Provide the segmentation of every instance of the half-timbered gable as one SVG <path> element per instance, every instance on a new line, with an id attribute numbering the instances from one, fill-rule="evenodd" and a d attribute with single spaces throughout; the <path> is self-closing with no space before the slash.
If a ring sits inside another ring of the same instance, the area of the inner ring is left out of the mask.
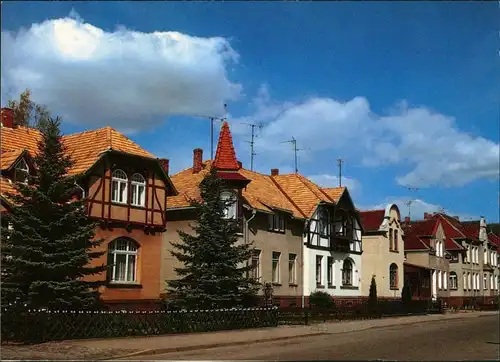
<path id="1" fill-rule="evenodd" d="M 74 163 L 68 174 L 72 176 L 78 176 L 74 191 L 74 199 L 84 199 L 88 216 L 100 222 L 100 226 L 96 231 L 96 238 L 104 238 L 104 243 L 100 246 L 108 251 L 108 255 L 91 262 L 96 264 L 107 263 L 112 266 L 107 276 L 109 284 L 101 290 L 103 299 L 110 303 L 143 300 L 158 300 L 160 291 L 160 266 L 162 235 L 166 226 L 165 212 L 167 203 L 167 197 L 175 195 L 176 191 L 168 176 L 168 160 L 156 158 L 124 135 L 110 127 L 62 136 L 62 142 Z M 8 194 L 15 192 L 13 182 L 27 180 L 26 175 L 37 171 L 32 161 L 38 150 L 37 145 L 41 138 L 40 132 L 33 128 L 13 126 L 11 120 L 13 110 L 2 108 L 1 147 L 1 169 L 2 173 L 0 178 L 2 211 L 8 212 L 10 202 Z M 97 275 L 92 279 L 100 279 L 105 276 Z"/>

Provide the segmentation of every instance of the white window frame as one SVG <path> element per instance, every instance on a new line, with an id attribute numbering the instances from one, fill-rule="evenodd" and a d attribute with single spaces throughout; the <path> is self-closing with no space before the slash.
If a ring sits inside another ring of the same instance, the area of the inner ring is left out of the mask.
<path id="1" fill-rule="evenodd" d="M 483 273 L 483 290 L 489 289 L 488 288 L 488 278 L 487 273 Z"/>
<path id="2" fill-rule="evenodd" d="M 273 251 L 272 254 L 272 282 L 275 284 L 280 284 L 280 266 L 281 252 L 277 252 Z"/>
<path id="3" fill-rule="evenodd" d="M 126 204 L 128 201 L 128 178 L 127 173 L 120 169 L 115 169 L 112 174 L 111 196 L 111 200 L 113 203 Z M 122 189 L 122 184 L 124 186 Z"/>
<path id="4" fill-rule="evenodd" d="M 268 221 L 269 223 L 268 228 L 270 231 L 279 232 L 285 232 L 285 217 L 283 213 L 278 212 L 273 214 L 269 214 Z"/>
<path id="5" fill-rule="evenodd" d="M 139 173 L 134 173 L 131 178 L 131 205 L 141 207 L 145 207 L 146 179 Z M 142 193 L 138 192 L 142 189 Z"/>
<path id="6" fill-rule="evenodd" d="M 442 271 L 438 271 L 437 275 L 438 281 L 437 280 L 438 288 L 440 291 L 442 288 Z"/>
<path id="7" fill-rule="evenodd" d="M 24 158 L 21 158 L 16 164 L 14 167 L 14 180 L 21 183 L 26 184 L 24 185 L 28 184 L 29 176 L 29 168 Z M 23 180 L 19 180 L 19 179 L 22 174 L 23 176 Z"/>
<path id="8" fill-rule="evenodd" d="M 321 255 L 316 255 L 315 260 L 315 270 L 316 286 L 323 286 L 323 256 Z"/>
<path id="9" fill-rule="evenodd" d="M 322 207 L 318 209 L 318 227 L 319 235 L 322 237 L 329 237 L 330 235 L 329 214 L 327 210 Z"/>
<path id="10" fill-rule="evenodd" d="M 297 285 L 297 275 L 296 271 L 297 259 L 297 254 L 291 253 L 289 253 L 289 264 L 288 268 L 289 274 L 289 284 Z"/>
<path id="11" fill-rule="evenodd" d="M 335 262 L 333 257 L 329 256 L 328 258 L 327 256 L 327 283 L 328 287 L 333 287 L 335 284 Z"/>
<path id="12" fill-rule="evenodd" d="M 458 278 L 456 272 L 450 272 L 449 279 L 449 284 L 450 290 L 454 290 L 458 289 Z M 465 278 L 464 279 L 465 281 Z M 465 287 L 464 288 L 465 290 Z"/>
<path id="13" fill-rule="evenodd" d="M 220 193 L 220 198 L 223 203 L 223 218 L 229 220 L 235 220 L 237 217 L 237 198 L 234 192 L 228 191 L 224 191 Z"/>
<path id="14" fill-rule="evenodd" d="M 354 286 L 354 263 L 349 259 L 344 259 L 342 267 L 342 285 L 345 286 Z M 348 269 L 345 269 L 346 263 L 349 263 L 350 267 L 350 272 L 348 280 L 346 280 L 346 273 Z"/>
<path id="15" fill-rule="evenodd" d="M 443 289 L 446 290 L 448 289 L 448 274 L 445 270 L 443 277 Z"/>
<path id="16" fill-rule="evenodd" d="M 137 273 L 138 267 L 139 245 L 134 241 L 130 239 L 126 238 L 116 238 L 110 245 L 110 252 L 113 256 L 113 260 L 112 273 L 110 282 L 120 284 L 138 284 L 138 277 Z M 125 277 L 120 279 L 117 278 L 117 255 L 125 255 Z M 134 256 L 134 269 L 133 276 L 132 280 L 128 280 L 130 264 L 130 256 Z M 119 242 L 125 242 L 125 249 L 117 249 Z"/>
<path id="17" fill-rule="evenodd" d="M 251 261 L 250 261 L 252 266 L 256 265 L 256 267 L 255 267 L 251 270 L 252 278 L 256 280 L 259 280 L 261 276 L 261 250 L 255 249 L 251 257 Z"/>

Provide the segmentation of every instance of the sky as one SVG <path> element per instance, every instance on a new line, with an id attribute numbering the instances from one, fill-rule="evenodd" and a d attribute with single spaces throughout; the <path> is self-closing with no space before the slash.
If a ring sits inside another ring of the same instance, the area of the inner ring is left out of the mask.
<path id="1" fill-rule="evenodd" d="M 324 187 L 339 186 L 337 159 L 342 158 L 342 184 L 347 186 L 358 209 L 384 208 L 387 203 L 397 203 L 402 215 L 421 220 L 424 212 L 442 211 L 465 220 L 484 216 L 490 222 L 499 222 L 500 8 L 497 2 L 87 2 L 3 2 L 1 33 L 1 106 L 29 87 L 35 102 L 47 105 L 52 114 L 63 117 L 62 129 L 64 134 L 111 125 L 158 157 L 170 158 L 171 174 L 191 166 L 193 148 L 202 147 L 205 159 L 210 158 L 210 117 L 226 117 L 231 128 L 238 158 L 250 169 L 251 124 L 255 124 L 254 171 L 270 174 L 270 168 L 279 168 L 280 174 L 294 172 L 294 155 L 291 140 L 296 139 L 299 172 Z M 214 121 L 216 138 L 221 121 Z"/>

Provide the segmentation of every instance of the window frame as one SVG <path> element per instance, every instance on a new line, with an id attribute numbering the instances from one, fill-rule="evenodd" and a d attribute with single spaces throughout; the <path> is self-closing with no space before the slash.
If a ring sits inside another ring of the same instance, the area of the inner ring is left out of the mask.
<path id="1" fill-rule="evenodd" d="M 342 271 L 342 285 L 345 286 L 353 286 L 353 280 L 354 282 L 353 273 L 354 267 L 353 263 L 350 259 L 346 258 L 343 262 Z M 348 268 L 345 267 L 348 266 Z M 348 276 L 348 278 L 345 277 Z"/>
<path id="2" fill-rule="evenodd" d="M 393 251 L 397 251 L 396 252 L 399 250 L 398 247 L 399 242 L 398 241 L 399 234 L 398 229 L 394 229 L 393 238 Z"/>
<path id="3" fill-rule="evenodd" d="M 330 235 L 331 231 L 329 219 L 329 214 L 327 209 L 323 207 L 319 207 L 321 208 L 318 208 L 318 234 L 323 238 L 328 238 Z"/>
<path id="4" fill-rule="evenodd" d="M 222 218 L 226 220 L 237 220 L 238 216 L 238 198 L 236 194 L 232 191 L 228 190 L 225 190 L 220 193 L 220 199 L 222 203 L 223 201 L 223 214 Z M 229 211 L 230 210 L 234 211 L 233 212 L 233 216 L 231 218 Z M 231 200 L 234 201 L 230 203 Z"/>
<path id="5" fill-rule="evenodd" d="M 285 220 L 285 216 L 282 212 L 276 212 L 268 215 L 268 230 L 272 232 L 283 233 L 285 233 L 286 225 Z"/>
<path id="6" fill-rule="evenodd" d="M 389 286 L 390 290 L 397 290 L 399 289 L 398 276 L 399 269 L 396 263 L 391 263 L 389 267 Z"/>
<path id="7" fill-rule="evenodd" d="M 458 288 L 458 277 L 456 272 L 452 271 L 451 271 L 449 275 L 449 289 L 452 290 L 457 290 Z"/>
<path id="8" fill-rule="evenodd" d="M 316 286 L 318 287 L 322 287 L 324 286 L 322 282 L 323 282 L 323 275 L 322 270 L 323 260 L 323 256 L 321 255 L 316 255 L 315 258 L 315 268 Z"/>
<path id="9" fill-rule="evenodd" d="M 388 236 L 389 238 L 389 249 L 390 251 L 394 251 L 393 244 L 393 229 L 391 228 L 389 228 Z"/>
<path id="10" fill-rule="evenodd" d="M 14 182 L 18 182 L 27 185 L 29 181 L 30 171 L 29 167 L 26 161 L 23 156 L 15 165 L 14 168 Z M 20 175 L 23 175 L 23 179 L 19 181 Z"/>
<path id="11" fill-rule="evenodd" d="M 139 207 L 145 207 L 146 205 L 146 197 L 145 199 L 146 189 L 147 185 L 145 177 L 141 174 L 139 173 L 135 173 L 131 176 L 130 183 L 131 193 L 130 198 L 130 202 L 132 206 Z M 140 200 L 137 201 L 140 201 L 136 203 L 135 197 L 139 199 L 138 192 L 142 187 L 142 193 L 140 196 Z M 143 181 L 138 181 L 133 178 L 137 176 L 139 176 L 142 180 Z"/>
<path id="12" fill-rule="evenodd" d="M 288 270 L 289 276 L 288 281 L 289 285 L 297 285 L 297 275 L 296 271 L 297 259 L 297 254 L 293 253 L 289 253 Z"/>
<path id="13" fill-rule="evenodd" d="M 328 256 L 327 259 L 327 286 L 331 288 L 332 287 L 334 286 L 334 259 L 332 256 Z"/>
<path id="14" fill-rule="evenodd" d="M 112 259 L 112 263 L 111 274 L 109 280 L 110 284 L 139 284 L 138 268 L 139 258 L 139 253 L 140 245 L 136 241 L 129 238 L 119 237 L 110 242 L 108 249 L 108 253 Z M 125 275 L 124 279 L 117 279 L 117 274 L 118 270 L 117 265 L 117 255 L 125 255 Z M 130 260 L 129 256 L 134 256 L 134 263 L 133 280 L 128 280 L 128 276 Z M 126 242 L 126 250 L 118 249 L 117 248 L 120 241 Z M 130 250 L 132 246 L 135 250 Z"/>
<path id="15" fill-rule="evenodd" d="M 129 183 L 129 179 L 127 174 L 124 170 L 120 169 L 116 169 L 112 171 L 111 184 L 111 193 L 110 198 L 112 203 L 121 204 L 123 205 L 128 203 Z M 124 174 L 122 178 L 116 175 L 120 173 Z M 120 185 L 126 185 L 122 191 Z M 116 195 L 119 199 L 115 199 L 115 192 L 116 190 Z M 121 194 L 123 200 L 120 200 L 119 196 Z"/>
<path id="16" fill-rule="evenodd" d="M 272 283 L 275 284 L 280 284 L 281 279 L 280 270 L 280 266 L 281 252 L 272 251 Z"/>
<path id="17" fill-rule="evenodd" d="M 250 272 L 251 274 L 251 278 L 255 280 L 259 280 L 261 277 L 261 256 L 262 252 L 258 249 L 254 249 L 252 253 L 250 261 L 252 267 L 253 266 L 254 266 L 254 261 L 256 261 L 256 267 L 252 268 Z"/>

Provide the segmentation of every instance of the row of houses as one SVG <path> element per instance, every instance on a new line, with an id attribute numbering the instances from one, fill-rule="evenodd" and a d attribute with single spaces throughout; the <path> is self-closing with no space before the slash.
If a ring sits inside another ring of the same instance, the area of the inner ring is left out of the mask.
<path id="1" fill-rule="evenodd" d="M 255 252 L 250 261 L 254 267 L 253 275 L 263 283 L 273 283 L 274 299 L 285 305 L 307 305 L 310 294 L 318 290 L 327 292 L 338 300 L 354 300 L 367 297 L 371 280 L 375 276 L 379 298 L 400 298 L 405 280 L 410 284 L 414 298 L 441 298 L 452 304 L 462 305 L 468 298 L 491 299 L 500 292 L 499 267 L 500 237 L 487 232 L 485 218 L 475 222 L 464 222 L 444 214 L 427 214 L 420 221 L 402 220 L 397 205 L 389 205 L 383 210 L 360 211 L 355 206 L 346 187 L 322 188 L 299 173 L 281 174 L 278 169 L 271 169 L 269 175 L 245 169 L 236 155 L 228 123 L 224 122 L 221 128 L 214 160 L 204 159 L 202 149 L 194 149 L 192 166 L 173 175 L 169 174 L 169 160 L 157 158 L 119 132 L 110 127 L 64 136 L 62 140 L 75 163 L 69 173 L 82 175 L 79 185 L 75 185 L 75 197 L 84 199 L 89 217 L 99 221 L 96 237 L 106 240 L 101 246 L 108 250 L 107 256 L 92 262 L 113 264 L 106 276 L 108 283 L 101 291 L 103 300 L 112 305 L 157 303 L 160 298 L 168 298 L 165 281 L 174 279 L 178 261 L 170 254 L 172 241 L 179 241 L 178 229 L 190 233 L 195 214 L 189 200 L 200 199 L 198 186 L 211 167 L 217 168 L 218 176 L 226 180 L 227 188 L 221 197 L 236 201 L 227 207 L 225 217 L 237 219 L 241 241 L 254 244 Z M 14 126 L 10 109 L 2 108 L 0 197 L 2 213 L 9 212 L 10 203 L 6 193 L 14 192 L 13 181 L 27 182 L 27 175 L 35 171 L 32 162 L 40 135 L 36 129 Z"/>

